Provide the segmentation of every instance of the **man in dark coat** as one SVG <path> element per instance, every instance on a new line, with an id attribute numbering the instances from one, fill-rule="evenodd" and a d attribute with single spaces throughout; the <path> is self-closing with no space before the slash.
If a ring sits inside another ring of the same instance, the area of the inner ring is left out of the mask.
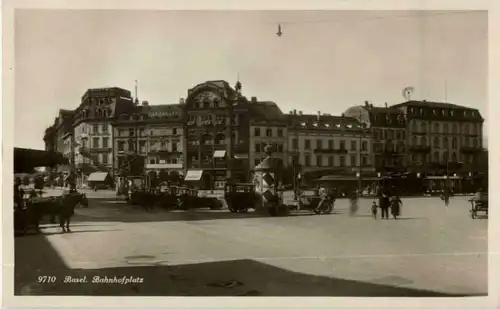
<path id="1" fill-rule="evenodd" d="M 381 191 L 379 194 L 379 205 L 381 209 L 381 215 L 382 219 L 388 219 L 389 217 L 389 206 L 390 208 L 389 196 L 388 192 L 385 190 L 381 190 Z"/>

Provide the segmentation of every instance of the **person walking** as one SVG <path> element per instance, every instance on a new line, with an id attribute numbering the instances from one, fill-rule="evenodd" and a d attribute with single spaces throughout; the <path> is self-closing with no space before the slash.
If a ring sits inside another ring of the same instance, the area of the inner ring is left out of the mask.
<path id="1" fill-rule="evenodd" d="M 388 194 L 386 191 L 382 191 L 379 196 L 379 206 L 381 209 L 381 218 L 384 219 L 388 219 L 389 217 L 388 213 L 389 205 L 389 199 Z"/>
<path id="2" fill-rule="evenodd" d="M 394 219 L 397 219 L 398 216 L 400 216 L 400 211 L 402 203 L 402 202 L 398 194 L 397 193 L 393 193 L 392 195 L 391 193 L 391 214 L 392 214 Z"/>
<path id="3" fill-rule="evenodd" d="M 351 193 L 350 200 L 350 208 L 349 212 L 350 216 L 352 216 L 356 214 L 359 208 L 358 203 L 358 195 L 356 191 L 352 191 Z"/>

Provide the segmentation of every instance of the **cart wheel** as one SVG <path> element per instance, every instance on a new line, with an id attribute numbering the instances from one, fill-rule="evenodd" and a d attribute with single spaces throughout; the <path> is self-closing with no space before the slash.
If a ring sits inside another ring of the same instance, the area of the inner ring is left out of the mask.
<path id="1" fill-rule="evenodd" d="M 239 210 L 241 211 L 239 212 L 243 213 L 247 213 L 248 212 L 248 208 L 243 208 Z"/>
<path id="2" fill-rule="evenodd" d="M 232 213 L 237 212 L 237 210 L 231 207 L 229 207 L 230 212 L 234 212 Z"/>
<path id="3" fill-rule="evenodd" d="M 332 203 L 330 202 L 328 202 L 327 206 L 323 208 L 323 213 L 326 214 L 330 214 L 332 212 L 333 208 Z"/>
<path id="4" fill-rule="evenodd" d="M 315 208 L 314 210 L 313 208 L 313 212 L 316 214 L 320 214 L 321 212 L 321 210 Z"/>

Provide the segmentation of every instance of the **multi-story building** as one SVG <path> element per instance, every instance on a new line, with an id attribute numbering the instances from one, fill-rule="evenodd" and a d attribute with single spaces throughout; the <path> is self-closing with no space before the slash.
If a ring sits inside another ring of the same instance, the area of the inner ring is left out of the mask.
<path id="1" fill-rule="evenodd" d="M 79 182 L 81 182 L 92 172 L 98 170 L 113 172 L 113 163 L 112 122 L 120 115 L 128 112 L 135 107 L 131 97 L 130 91 L 115 87 L 111 88 L 89 89 L 83 96 L 80 104 L 75 111 L 75 116 L 73 124 L 74 143 L 75 153 L 75 164 L 80 172 L 80 177 Z"/>
<path id="2" fill-rule="evenodd" d="M 332 173 L 342 173 L 373 172 L 370 147 L 370 136 L 363 126 L 354 118 L 343 116 L 333 116 L 329 114 L 323 114 L 319 111 L 317 115 L 293 111 L 288 116 L 288 142 L 287 140 L 288 163 L 291 164 L 295 163 L 301 165 L 301 173 L 307 177 L 308 172 L 313 179 L 318 175 Z"/>
<path id="3" fill-rule="evenodd" d="M 242 85 L 238 82 L 234 90 L 226 81 L 209 81 L 198 85 L 188 90 L 188 95 L 183 106 L 183 127 L 185 147 L 183 160 L 187 179 L 192 180 L 198 178 L 206 187 L 210 186 L 214 189 L 223 187 L 227 179 L 243 181 L 248 178 L 249 130 L 249 103 L 247 99 L 239 94 Z"/>
<path id="4" fill-rule="evenodd" d="M 399 109 L 405 113 L 407 120 L 407 140 L 408 150 L 407 160 L 411 169 L 419 171 L 437 174 L 442 174 L 446 172 L 471 172 L 477 170 L 480 164 L 480 159 L 482 151 L 482 128 L 484 120 L 478 110 L 466 107 L 448 103 L 429 102 L 425 101 L 410 101 L 392 106 Z"/>
<path id="5" fill-rule="evenodd" d="M 384 172 L 405 171 L 406 143 L 406 122 L 404 113 L 397 108 L 385 107 L 376 107 L 366 101 L 364 106 L 355 106 L 347 109 L 344 115 L 356 119 L 362 123 L 372 136 L 371 142 L 372 160 L 374 167 L 377 172 Z"/>
<path id="6" fill-rule="evenodd" d="M 184 148 L 182 134 L 182 109 L 180 104 L 162 105 L 150 105 L 145 100 L 139 107 L 139 105 L 118 117 L 113 123 L 114 149 L 113 153 L 115 158 L 114 163 L 114 170 L 120 169 L 127 161 L 127 157 L 132 154 L 139 158 L 147 171 L 154 171 L 158 173 L 163 170 L 168 173 L 177 172 L 182 172 L 183 168 L 182 153 Z"/>
<path id="7" fill-rule="evenodd" d="M 249 164 L 250 164 L 249 168 L 252 169 L 259 164 L 262 159 L 266 156 L 264 153 L 264 148 L 268 145 L 273 146 L 273 157 L 282 158 L 285 167 L 287 163 L 286 151 L 287 147 L 287 124 L 285 116 L 275 102 L 259 102 L 256 97 L 252 97 L 250 107 L 251 115 L 249 145 L 250 143 Z"/>

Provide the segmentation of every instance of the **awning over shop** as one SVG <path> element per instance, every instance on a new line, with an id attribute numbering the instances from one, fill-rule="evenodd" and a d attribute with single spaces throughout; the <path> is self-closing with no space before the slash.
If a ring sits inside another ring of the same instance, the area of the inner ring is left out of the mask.
<path id="1" fill-rule="evenodd" d="M 108 176 L 108 173 L 104 172 L 95 172 L 91 174 L 90 174 L 87 180 L 89 182 L 101 182 L 105 181 Z"/>
<path id="2" fill-rule="evenodd" d="M 201 180 L 203 174 L 203 170 L 188 170 L 184 180 L 187 181 L 197 181 Z"/>
<path id="3" fill-rule="evenodd" d="M 213 158 L 224 158 L 226 154 L 226 150 L 216 150 L 213 155 Z"/>

